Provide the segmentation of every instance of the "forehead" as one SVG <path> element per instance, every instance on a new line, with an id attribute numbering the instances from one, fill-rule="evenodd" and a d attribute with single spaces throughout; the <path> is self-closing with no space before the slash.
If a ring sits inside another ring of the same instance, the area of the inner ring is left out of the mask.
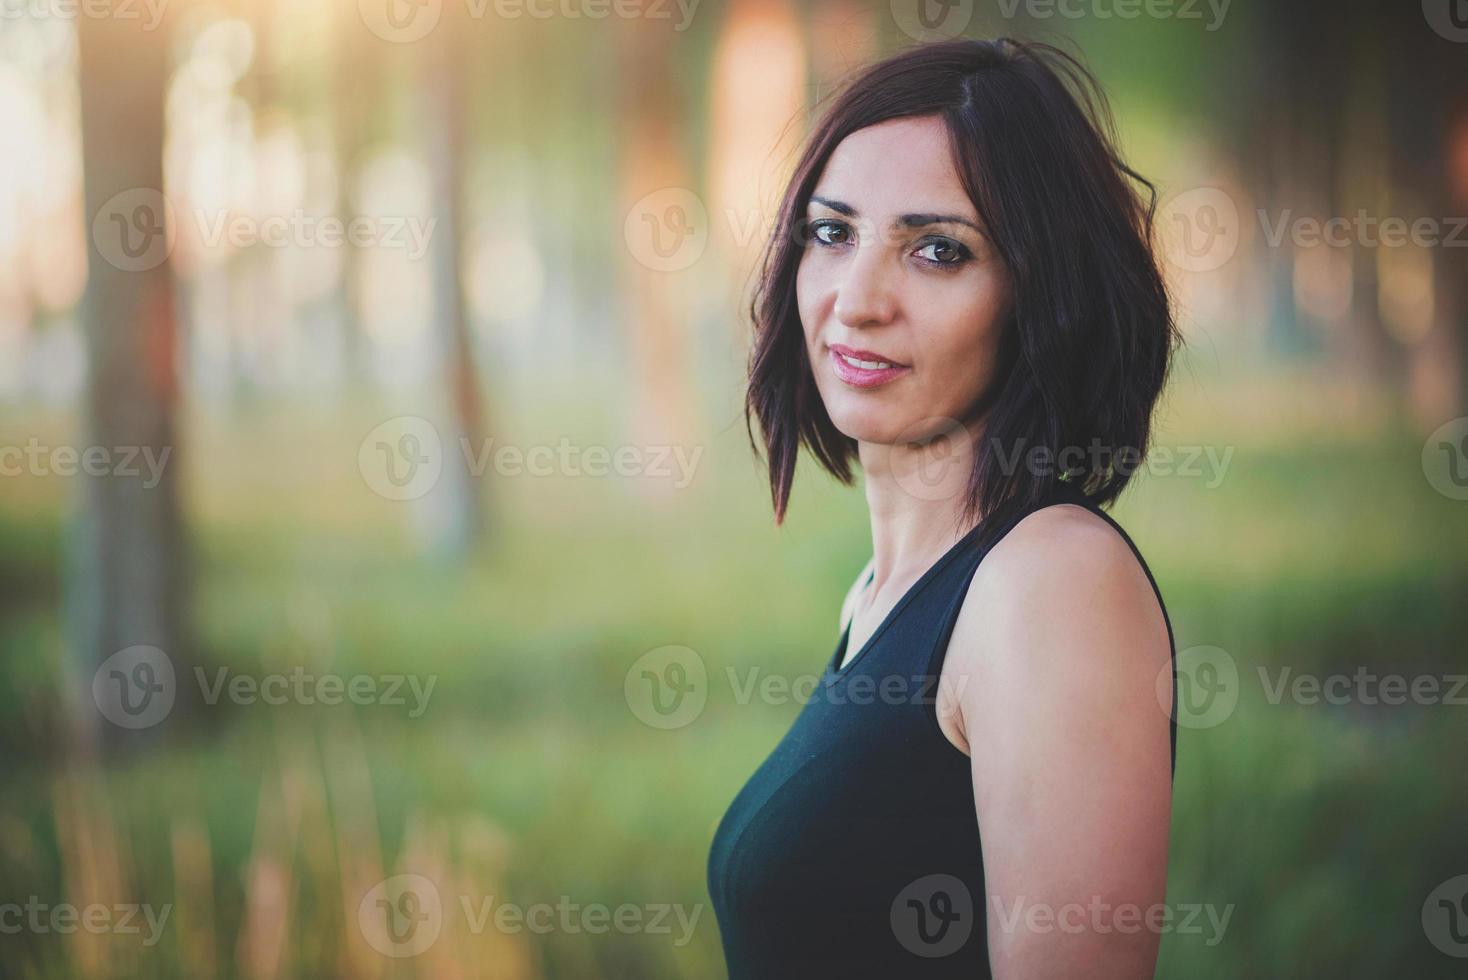
<path id="1" fill-rule="evenodd" d="M 856 208 L 863 215 L 875 217 L 919 210 L 940 210 L 976 216 L 953 163 L 946 128 L 938 115 L 888 120 L 850 133 L 833 150 L 814 192 L 819 196 L 838 199 Z"/>

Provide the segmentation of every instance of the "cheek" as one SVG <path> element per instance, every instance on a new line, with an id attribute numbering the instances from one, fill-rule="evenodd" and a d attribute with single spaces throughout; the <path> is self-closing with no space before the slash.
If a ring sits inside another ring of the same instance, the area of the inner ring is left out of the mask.
<path id="1" fill-rule="evenodd" d="M 797 305 L 807 342 L 813 343 L 823 319 L 820 300 L 823 288 L 820 275 L 815 263 L 810 260 L 810 254 L 808 250 L 802 257 L 797 267 L 795 286 Z"/>
<path id="2" fill-rule="evenodd" d="M 921 343 L 925 362 L 934 369 L 930 374 L 942 387 L 966 398 L 985 385 L 992 373 L 1000 336 L 1007 313 L 1007 293 L 1003 284 L 986 277 L 981 281 L 970 281 L 956 289 L 948 302 L 932 306 L 945 312 L 940 318 L 935 318 L 915 332 Z"/>

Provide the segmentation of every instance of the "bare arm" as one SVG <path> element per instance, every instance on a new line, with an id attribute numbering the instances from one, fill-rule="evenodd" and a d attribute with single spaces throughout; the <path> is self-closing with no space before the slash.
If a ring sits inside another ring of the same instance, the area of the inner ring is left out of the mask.
<path id="1" fill-rule="evenodd" d="M 1036 980 L 1083 976 L 1097 980 L 1140 980 L 1154 975 L 1162 922 L 1171 803 L 1168 707 L 1158 701 L 1157 680 L 1170 658 L 1166 627 L 1150 583 L 1124 540 L 1098 516 L 1076 506 L 1045 508 L 1026 518 L 997 545 L 976 572 L 950 641 L 957 721 L 968 746 L 985 870 L 990 962 L 995 980 Z"/>

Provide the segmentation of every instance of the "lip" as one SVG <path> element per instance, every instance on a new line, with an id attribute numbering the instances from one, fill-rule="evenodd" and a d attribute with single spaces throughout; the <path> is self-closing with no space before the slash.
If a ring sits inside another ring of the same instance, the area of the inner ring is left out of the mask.
<path id="1" fill-rule="evenodd" d="M 842 381 L 855 387 L 868 388 L 884 384 L 911 370 L 910 366 L 901 365 L 882 355 L 867 350 L 851 348 L 840 344 L 828 344 L 830 361 L 836 374 Z M 843 359 L 844 355 L 870 361 L 883 361 L 894 366 L 881 369 L 867 369 L 850 364 Z"/>

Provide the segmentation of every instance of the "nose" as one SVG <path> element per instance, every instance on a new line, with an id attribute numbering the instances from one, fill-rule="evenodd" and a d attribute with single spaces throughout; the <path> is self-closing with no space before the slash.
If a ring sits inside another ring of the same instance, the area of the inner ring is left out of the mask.
<path id="1" fill-rule="evenodd" d="M 842 325 L 852 328 L 879 325 L 890 322 L 895 314 L 897 306 L 893 278 L 899 271 L 892 268 L 885 250 L 874 244 L 862 244 L 853 250 L 854 254 L 844 265 L 844 274 L 838 285 L 833 314 Z"/>

